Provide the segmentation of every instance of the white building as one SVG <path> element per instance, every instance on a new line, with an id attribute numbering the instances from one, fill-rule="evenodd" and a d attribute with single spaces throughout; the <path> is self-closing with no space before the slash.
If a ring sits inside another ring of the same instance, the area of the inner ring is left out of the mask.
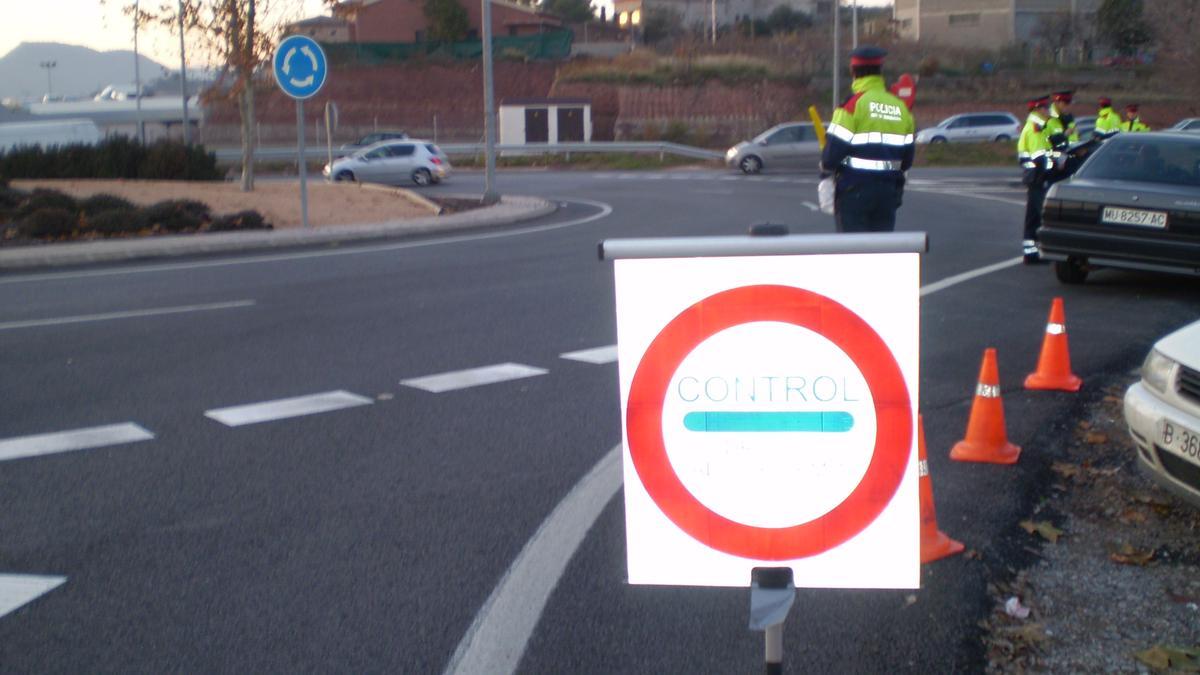
<path id="1" fill-rule="evenodd" d="M 1036 42 L 1040 26 L 1065 14 L 1073 16 L 1083 24 L 1090 22 L 1102 0 L 894 0 L 893 13 L 901 37 L 910 40 L 944 45 L 993 49 L 1013 44 L 1030 44 Z"/>

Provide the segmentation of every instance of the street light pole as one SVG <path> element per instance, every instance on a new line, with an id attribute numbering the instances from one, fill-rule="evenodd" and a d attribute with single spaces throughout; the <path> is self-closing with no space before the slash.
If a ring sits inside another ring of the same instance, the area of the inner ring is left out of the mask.
<path id="1" fill-rule="evenodd" d="M 833 28 L 832 88 L 832 102 L 831 113 L 836 110 L 839 104 L 840 96 L 840 26 L 839 6 L 841 0 L 834 0 L 832 4 Z"/>
<path id="2" fill-rule="evenodd" d="M 485 114 L 485 189 L 482 199 L 483 204 L 488 205 L 498 202 L 499 197 L 495 189 L 495 122 L 492 41 L 492 0 L 482 0 L 482 26 Z"/>
<path id="3" fill-rule="evenodd" d="M 183 141 L 185 145 L 191 145 L 191 133 L 188 106 L 188 98 L 186 68 L 185 41 L 184 36 L 185 31 L 184 10 L 183 0 L 178 1 L 179 16 L 180 71 L 183 125 Z"/>
<path id="4" fill-rule="evenodd" d="M 43 61 L 38 65 L 42 68 L 46 70 L 47 76 L 47 92 L 46 96 L 48 100 L 52 95 L 52 87 L 51 70 L 57 66 L 56 61 Z"/>
<path id="5" fill-rule="evenodd" d="M 853 0 L 852 9 L 852 48 L 857 50 L 858 44 L 858 6 L 857 4 L 858 0 Z"/>
<path id="6" fill-rule="evenodd" d="M 138 47 L 138 36 L 140 13 L 139 2 L 135 0 L 134 7 L 134 51 L 136 112 L 136 123 L 139 142 L 145 146 L 145 128 L 142 116 L 142 112 L 140 68 L 140 59 Z"/>

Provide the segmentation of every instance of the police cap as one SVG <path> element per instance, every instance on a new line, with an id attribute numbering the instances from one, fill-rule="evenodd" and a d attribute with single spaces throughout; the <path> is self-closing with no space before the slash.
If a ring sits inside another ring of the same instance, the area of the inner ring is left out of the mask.
<path id="1" fill-rule="evenodd" d="M 1049 106 L 1050 96 L 1043 96 L 1028 100 L 1028 109 L 1032 111 L 1039 108 L 1045 108 Z"/>
<path id="2" fill-rule="evenodd" d="M 1065 90 L 1063 91 L 1055 92 L 1051 95 L 1054 102 L 1061 102 L 1069 104 L 1072 102 L 1073 96 L 1073 91 L 1069 90 Z"/>
<path id="3" fill-rule="evenodd" d="M 884 58 L 887 54 L 887 51 L 881 48 L 873 46 L 862 46 L 852 51 L 850 55 L 852 66 L 881 66 Z"/>
<path id="4" fill-rule="evenodd" d="M 1131 103 L 1126 106 L 1125 110 L 1128 112 L 1137 113 L 1139 110 L 1139 105 L 1135 103 Z"/>
<path id="5" fill-rule="evenodd" d="M 1098 102 L 1101 107 L 1111 107 L 1112 103 L 1111 98 L 1107 97 L 1100 97 Z"/>

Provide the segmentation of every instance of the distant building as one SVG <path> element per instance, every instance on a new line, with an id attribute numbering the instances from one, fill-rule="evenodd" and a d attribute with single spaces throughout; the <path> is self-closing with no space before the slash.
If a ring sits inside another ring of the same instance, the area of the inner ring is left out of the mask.
<path id="1" fill-rule="evenodd" d="M 813 17 L 827 15 L 832 7 L 831 0 L 714 0 L 685 0 L 614 0 L 613 16 L 619 26 L 639 26 L 647 11 L 664 10 L 677 17 L 681 28 L 697 32 L 709 30 L 713 20 L 713 11 L 715 6 L 717 27 L 727 27 L 742 19 L 748 18 L 752 20 L 765 19 L 778 7 L 785 6 Z"/>
<path id="2" fill-rule="evenodd" d="M 325 16 L 317 16 L 292 23 L 287 26 L 285 32 L 289 35 L 306 35 L 321 43 L 343 43 L 351 41 L 351 24 L 344 19 Z"/>
<path id="3" fill-rule="evenodd" d="M 900 38 L 935 44 L 993 49 L 1013 44 L 1033 44 L 1038 41 L 1040 27 L 1064 14 L 1086 21 L 1098 10 L 1101 0 L 894 0 L 893 14 Z"/>
<path id="4" fill-rule="evenodd" d="M 333 8 L 333 17 L 317 17 L 293 24 L 303 34 L 310 34 L 308 30 L 325 31 L 334 38 L 324 40 L 316 35 L 311 35 L 319 41 L 335 42 L 380 43 L 403 43 L 424 42 L 429 39 L 429 28 L 421 0 L 344 0 Z M 505 0 L 492 0 L 492 31 L 495 36 L 522 36 L 563 29 L 563 22 L 557 17 L 539 12 L 533 8 Z M 469 27 L 466 39 L 479 39 L 482 21 L 482 3 L 470 0 L 462 0 L 462 6 L 467 11 Z M 308 28 L 300 25 L 317 21 Z"/>

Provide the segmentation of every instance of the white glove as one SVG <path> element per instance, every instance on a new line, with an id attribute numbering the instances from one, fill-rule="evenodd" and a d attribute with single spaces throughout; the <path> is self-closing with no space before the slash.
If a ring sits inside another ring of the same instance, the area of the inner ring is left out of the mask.
<path id="1" fill-rule="evenodd" d="M 832 176 L 821 180 L 818 185 L 818 201 L 821 212 L 830 215 L 834 215 L 835 209 L 835 184 Z"/>

